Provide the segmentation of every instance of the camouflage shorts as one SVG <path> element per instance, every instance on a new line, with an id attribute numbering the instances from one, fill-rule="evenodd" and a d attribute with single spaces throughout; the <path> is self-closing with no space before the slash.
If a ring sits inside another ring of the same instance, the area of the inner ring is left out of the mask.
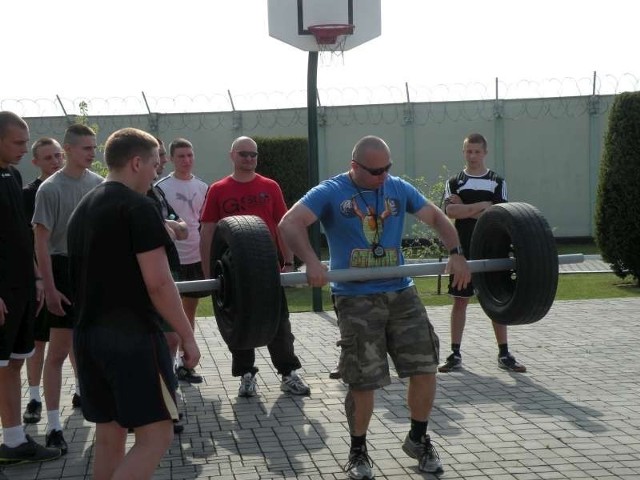
<path id="1" fill-rule="evenodd" d="M 419 374 L 435 374 L 439 359 L 439 340 L 429 320 L 425 309 L 417 293 L 415 286 L 396 292 L 352 296 L 334 296 L 334 305 L 337 315 L 341 338 L 338 343 L 341 348 L 339 368 L 343 381 L 355 389 L 363 390 L 380 388 L 390 383 L 389 364 L 387 354 L 391 357 L 399 377 L 404 378 Z"/>

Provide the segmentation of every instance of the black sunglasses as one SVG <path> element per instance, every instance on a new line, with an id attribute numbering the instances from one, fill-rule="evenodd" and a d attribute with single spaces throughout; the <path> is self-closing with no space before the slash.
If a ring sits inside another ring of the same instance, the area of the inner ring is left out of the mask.
<path id="1" fill-rule="evenodd" d="M 238 151 L 237 154 L 243 158 L 251 157 L 252 158 L 256 158 L 258 154 L 258 152 L 246 151 Z"/>
<path id="2" fill-rule="evenodd" d="M 389 171 L 392 166 L 392 162 L 391 162 L 387 165 L 383 167 L 377 168 L 370 168 L 355 160 L 352 161 L 355 163 L 365 170 L 370 174 L 373 176 L 379 176 Z"/>

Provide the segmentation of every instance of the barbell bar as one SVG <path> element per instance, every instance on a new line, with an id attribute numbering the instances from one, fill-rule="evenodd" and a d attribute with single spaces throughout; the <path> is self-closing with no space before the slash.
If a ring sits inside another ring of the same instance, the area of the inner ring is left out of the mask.
<path id="1" fill-rule="evenodd" d="M 389 267 L 341 269 L 327 271 L 327 277 L 330 282 L 357 281 L 431 275 L 440 275 L 445 273 L 447 262 L 425 262 Z M 516 258 L 501 258 L 499 259 L 490 259 L 468 260 L 467 263 L 472 273 L 517 270 Z M 212 292 L 220 289 L 220 280 L 216 279 L 176 282 L 179 293 Z M 307 285 L 306 273 L 302 272 L 280 273 L 281 286 Z M 565 254 L 558 256 L 558 265 L 583 263 L 584 259 L 584 254 Z"/>
<path id="2" fill-rule="evenodd" d="M 560 263 L 580 263 L 584 257 L 580 255 L 558 256 L 555 239 L 549 225 L 536 207 L 525 203 L 514 202 L 491 206 L 478 219 L 471 240 L 468 264 L 473 275 L 473 286 L 482 310 L 496 323 L 507 325 L 522 325 L 536 322 L 545 316 L 551 307 L 555 298 Z M 212 240 L 209 266 L 213 280 L 182 282 L 177 286 L 181 292 L 210 292 L 215 316 L 221 335 L 230 348 L 241 350 L 268 345 L 276 333 L 286 300 L 282 287 L 307 283 L 306 273 L 279 273 L 278 268 L 278 254 L 269 229 L 259 217 L 250 215 L 225 217 L 218 223 Z M 373 280 L 445 273 L 445 262 L 429 262 L 391 267 L 340 269 L 326 272 L 329 282 Z"/>

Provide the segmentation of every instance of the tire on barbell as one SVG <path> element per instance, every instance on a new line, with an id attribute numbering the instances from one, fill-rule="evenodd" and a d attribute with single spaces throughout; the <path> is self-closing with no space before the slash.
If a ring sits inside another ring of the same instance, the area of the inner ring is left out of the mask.
<path id="1" fill-rule="evenodd" d="M 220 287 L 212 292 L 213 309 L 220 333 L 230 349 L 246 350 L 266 345 L 274 338 L 280 317 L 281 302 L 279 261 L 276 248 L 268 228 L 259 217 L 251 215 L 238 215 L 224 218 L 217 223 L 211 246 L 210 270 L 212 278 L 218 278 Z"/>
<path id="2" fill-rule="evenodd" d="M 493 321 L 505 325 L 529 324 L 538 321 L 547 314 L 555 298 L 558 280 L 558 257 L 555 240 L 548 224 L 538 209 L 528 203 L 515 202 L 494 205 L 480 216 L 475 226 L 471 241 L 470 258 L 475 259 L 516 257 L 516 270 L 492 272 L 479 272 L 473 274 L 473 283 L 483 310 Z"/>

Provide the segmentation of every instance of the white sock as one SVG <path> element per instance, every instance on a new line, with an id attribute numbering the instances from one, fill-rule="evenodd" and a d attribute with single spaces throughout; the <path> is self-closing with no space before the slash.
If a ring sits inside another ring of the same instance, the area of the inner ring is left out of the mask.
<path id="1" fill-rule="evenodd" d="M 14 448 L 26 442 L 27 442 L 26 436 L 22 424 L 17 426 L 8 428 L 2 428 L 3 438 L 3 442 L 6 446 L 10 448 Z"/>
<path id="2" fill-rule="evenodd" d="M 175 362 L 176 367 L 178 368 L 184 365 L 183 363 L 183 359 L 181 353 L 182 352 L 178 352 Z"/>
<path id="3" fill-rule="evenodd" d="M 58 430 L 62 431 L 62 428 L 60 418 L 60 414 L 59 410 L 53 410 L 47 411 L 48 425 L 48 432 L 51 432 L 53 430 Z"/>
<path id="4" fill-rule="evenodd" d="M 30 400 L 36 400 L 36 401 L 41 403 L 42 401 L 40 393 L 40 389 L 39 385 L 35 385 L 37 386 L 30 386 L 29 389 Z"/>
<path id="5" fill-rule="evenodd" d="M 80 391 L 80 387 L 78 379 L 76 377 L 75 388 L 75 394 L 78 394 L 76 395 L 81 396 Z"/>

